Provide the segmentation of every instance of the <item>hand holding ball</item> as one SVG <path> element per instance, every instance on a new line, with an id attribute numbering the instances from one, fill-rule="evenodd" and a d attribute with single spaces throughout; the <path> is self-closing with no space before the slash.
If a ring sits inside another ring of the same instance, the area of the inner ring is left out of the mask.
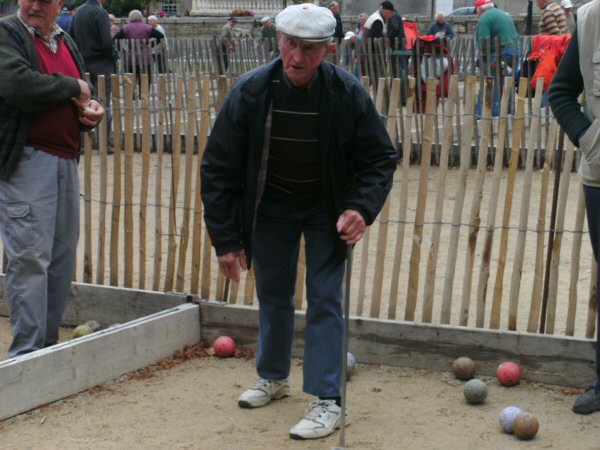
<path id="1" fill-rule="evenodd" d="M 236 348 L 236 344 L 232 338 L 228 336 L 218 336 L 214 341 L 213 346 L 215 355 L 223 358 L 231 356 L 234 352 Z"/>

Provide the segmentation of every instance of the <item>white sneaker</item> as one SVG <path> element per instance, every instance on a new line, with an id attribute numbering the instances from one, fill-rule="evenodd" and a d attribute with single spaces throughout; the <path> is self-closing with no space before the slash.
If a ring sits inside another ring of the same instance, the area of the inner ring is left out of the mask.
<path id="1" fill-rule="evenodd" d="M 311 439 L 324 437 L 331 434 L 340 427 L 341 419 L 341 407 L 336 405 L 335 400 L 314 400 L 308 407 L 305 412 L 304 418 L 290 429 L 290 436 L 294 439 Z M 345 425 L 349 425 L 350 421 L 346 413 Z"/>
<path id="2" fill-rule="evenodd" d="M 243 408 L 254 408 L 261 407 L 269 403 L 273 399 L 279 399 L 289 395 L 289 385 L 287 379 L 279 380 L 268 380 L 260 378 L 250 388 L 241 394 L 238 400 L 238 405 Z"/>

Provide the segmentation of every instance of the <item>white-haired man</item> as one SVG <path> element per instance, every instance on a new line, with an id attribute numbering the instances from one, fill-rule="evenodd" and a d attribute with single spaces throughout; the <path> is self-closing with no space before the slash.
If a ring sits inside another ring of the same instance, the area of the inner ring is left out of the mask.
<path id="1" fill-rule="evenodd" d="M 295 313 L 294 291 L 301 234 L 305 238 L 307 306 L 304 335 L 303 391 L 317 397 L 307 408 L 304 418 L 290 429 L 290 437 L 298 439 L 320 438 L 333 433 L 341 421 L 340 393 L 343 351 L 343 330 L 341 290 L 347 246 L 359 241 L 382 207 L 390 189 L 396 164 L 396 152 L 367 92 L 353 75 L 324 60 L 336 48 L 332 38 L 336 22 L 330 10 L 309 3 L 286 7 L 276 18 L 281 57 L 242 76 L 230 92 L 214 124 L 202 161 L 202 193 L 205 223 L 218 257 L 220 269 L 228 279 L 239 281 L 240 270 L 254 264 L 257 294 L 259 299 L 259 332 L 256 364 L 259 380 L 238 398 L 239 407 L 256 408 L 288 395 Z"/>
<path id="2" fill-rule="evenodd" d="M 157 69 L 159 73 L 165 73 L 166 63 L 167 44 L 166 33 L 164 29 L 158 22 L 158 17 L 155 15 L 150 15 L 147 19 L 148 25 L 160 32 L 164 36 L 162 40 L 152 48 L 152 52 L 154 60 L 157 65 Z"/>
<path id="3" fill-rule="evenodd" d="M 8 262 L 5 273 L 5 293 L 8 300 L 13 339 L 8 351 L 10 356 L 17 356 L 49 346 L 57 342 L 59 328 L 67 302 L 76 259 L 76 251 L 79 233 L 79 183 L 77 163 L 80 149 L 80 131 L 96 126 L 105 113 L 103 107 L 91 98 L 90 86 L 84 80 L 84 62 L 74 42 L 54 21 L 61 7 L 58 0 L 20 0 L 17 14 L 0 21 L 0 151 L 0 232 Z"/>

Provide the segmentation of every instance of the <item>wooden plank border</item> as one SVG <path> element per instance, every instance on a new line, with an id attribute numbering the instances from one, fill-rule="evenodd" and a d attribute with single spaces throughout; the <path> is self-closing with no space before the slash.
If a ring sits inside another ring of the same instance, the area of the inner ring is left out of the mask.
<path id="1" fill-rule="evenodd" d="M 81 283 L 73 283 L 69 295 L 69 302 L 61 324 L 67 326 L 76 326 L 90 320 L 94 320 L 104 327 L 114 323 L 123 323 L 152 314 L 192 301 L 194 297 L 183 293 L 168 293 Z M 8 307 L 4 291 L 4 276 L 0 274 L 0 316 L 8 316 Z"/>
<path id="2" fill-rule="evenodd" d="M 184 304 L 161 312 L 129 322 L 113 329 L 105 329 L 72 341 L 65 342 L 39 351 L 0 362 L 0 421 L 45 404 L 85 390 L 113 379 L 129 371 L 139 369 L 171 355 L 176 350 L 199 341 L 200 337 L 199 316 L 199 306 L 195 304 Z"/>
<path id="3" fill-rule="evenodd" d="M 584 387 L 595 377 L 594 361 L 595 353 L 593 340 L 522 332 L 475 329 L 460 326 L 421 324 L 404 321 L 350 317 L 349 347 L 359 363 L 387 365 L 450 371 L 454 359 L 463 355 L 469 356 L 476 361 L 478 375 L 493 376 L 499 363 L 506 360 L 517 361 L 521 365 L 523 379 L 565 386 Z M 255 349 L 258 330 L 258 311 L 254 308 L 211 301 L 200 303 L 200 316 L 202 339 L 210 343 L 218 335 L 227 334 L 235 338 L 238 344 Z M 293 355 L 299 358 L 303 356 L 305 316 L 304 311 L 296 311 Z"/>

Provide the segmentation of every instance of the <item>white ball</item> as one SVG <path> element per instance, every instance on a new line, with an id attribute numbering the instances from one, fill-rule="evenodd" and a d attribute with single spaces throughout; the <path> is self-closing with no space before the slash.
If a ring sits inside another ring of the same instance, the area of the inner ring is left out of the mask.
<path id="1" fill-rule="evenodd" d="M 519 414 L 524 411 L 518 407 L 513 405 L 507 407 L 502 410 L 499 417 L 499 421 L 500 425 L 504 432 L 509 433 L 513 433 L 513 425 L 514 421 Z"/>

